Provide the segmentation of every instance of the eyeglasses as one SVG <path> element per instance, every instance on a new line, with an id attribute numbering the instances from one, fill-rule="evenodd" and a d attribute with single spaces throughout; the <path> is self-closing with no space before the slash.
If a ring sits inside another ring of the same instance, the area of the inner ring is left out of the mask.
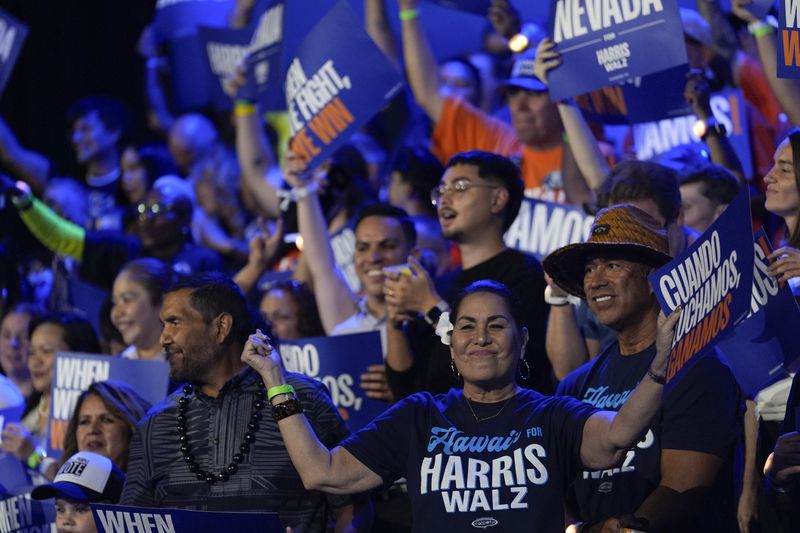
<path id="1" fill-rule="evenodd" d="M 480 184 L 470 182 L 467 178 L 459 178 L 454 180 L 451 185 L 440 185 L 431 190 L 430 198 L 433 205 L 437 206 L 441 203 L 441 199 L 444 195 L 454 193 L 452 194 L 460 195 L 472 188 L 484 188 L 495 189 L 500 187 L 496 185 Z"/>
<path id="2" fill-rule="evenodd" d="M 153 203 L 148 206 L 145 202 L 141 202 L 136 207 L 137 212 L 140 219 L 154 218 L 169 213 L 172 207 L 172 204 L 165 204 Z"/>

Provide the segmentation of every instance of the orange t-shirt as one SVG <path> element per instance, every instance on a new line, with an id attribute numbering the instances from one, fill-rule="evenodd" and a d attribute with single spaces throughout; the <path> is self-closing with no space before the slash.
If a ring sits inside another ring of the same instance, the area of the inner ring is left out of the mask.
<path id="1" fill-rule="evenodd" d="M 432 153 L 444 164 L 455 154 L 470 150 L 481 150 L 507 156 L 519 163 L 527 196 L 549 201 L 564 203 L 566 200 L 561 177 L 561 170 L 563 155 L 563 146 L 544 151 L 534 150 L 523 145 L 517 138 L 512 126 L 500 120 L 487 115 L 461 100 L 446 97 L 443 107 L 441 117 L 434 129 L 432 136 Z"/>

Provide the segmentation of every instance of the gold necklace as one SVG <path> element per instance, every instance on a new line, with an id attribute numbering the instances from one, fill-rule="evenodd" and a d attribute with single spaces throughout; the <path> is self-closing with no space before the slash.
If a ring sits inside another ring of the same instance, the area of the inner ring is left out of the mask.
<path id="1" fill-rule="evenodd" d="M 502 406 L 498 412 L 490 416 L 479 418 L 476 414 L 471 404 L 471 400 L 465 396 L 466 402 L 470 411 L 477 422 L 480 422 L 492 419 L 498 417 L 503 411 L 510 401 L 514 396 L 513 395 L 505 400 Z"/>

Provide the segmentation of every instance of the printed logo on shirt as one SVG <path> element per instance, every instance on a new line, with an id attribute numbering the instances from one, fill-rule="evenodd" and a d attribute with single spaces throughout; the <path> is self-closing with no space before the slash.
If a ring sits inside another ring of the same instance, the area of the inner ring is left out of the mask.
<path id="1" fill-rule="evenodd" d="M 420 494 L 440 493 L 445 511 L 451 513 L 528 509 L 526 498 L 529 485 L 545 485 L 549 478 L 549 473 L 543 461 L 547 456 L 544 446 L 533 443 L 511 449 L 521 437 L 521 432 L 513 430 L 507 435 L 495 436 L 487 435 L 469 436 L 454 428 L 433 427 L 427 449 L 428 453 L 440 451 L 431 457 L 424 457 L 420 467 Z M 484 454 L 484 458 L 462 457 L 459 453 Z M 492 527 L 488 522 L 481 526 L 472 523 L 475 527 Z"/>
<path id="2" fill-rule="evenodd" d="M 471 525 L 476 528 L 484 529 L 498 525 L 499 523 L 497 520 L 491 517 L 483 517 L 485 518 L 480 518 L 473 521 Z"/>
<path id="3" fill-rule="evenodd" d="M 621 466 L 615 468 L 595 471 L 583 471 L 582 478 L 585 480 L 589 479 L 598 480 L 618 474 L 636 471 L 635 461 L 636 457 L 636 449 L 646 449 L 651 447 L 655 442 L 655 437 L 652 429 L 648 429 L 648 431 L 643 439 L 633 448 L 626 452 L 626 456 Z M 613 485 L 610 480 L 599 485 L 597 491 L 601 493 L 607 493 L 613 491 Z"/>
<path id="4" fill-rule="evenodd" d="M 582 399 L 582 401 L 600 409 L 617 410 L 621 407 L 632 393 L 634 389 L 630 389 L 618 392 L 609 393 L 609 386 L 601 386 L 599 387 L 588 387 Z"/>

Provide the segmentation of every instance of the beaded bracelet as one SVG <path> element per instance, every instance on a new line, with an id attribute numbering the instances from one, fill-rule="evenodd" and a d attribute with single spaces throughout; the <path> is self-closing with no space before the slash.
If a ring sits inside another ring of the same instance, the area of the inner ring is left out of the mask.
<path id="1" fill-rule="evenodd" d="M 299 400 L 294 398 L 272 406 L 272 411 L 273 417 L 276 422 L 293 415 L 303 413 L 303 407 Z"/>

